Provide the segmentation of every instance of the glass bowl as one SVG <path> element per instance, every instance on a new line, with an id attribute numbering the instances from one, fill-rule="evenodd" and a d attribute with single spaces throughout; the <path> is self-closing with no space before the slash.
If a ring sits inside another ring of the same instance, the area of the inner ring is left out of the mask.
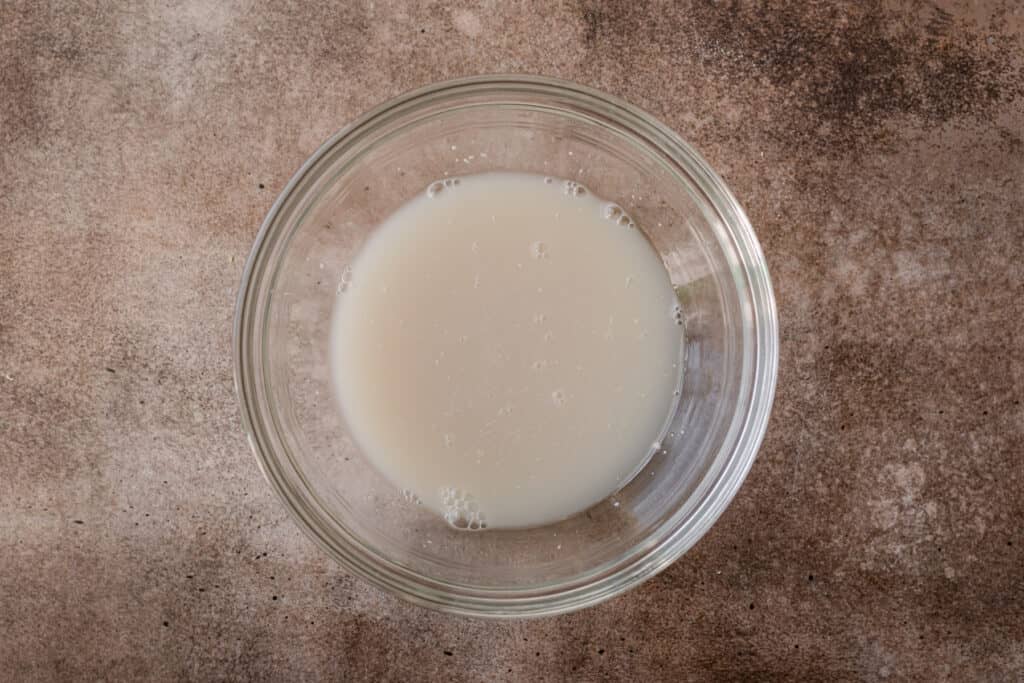
<path id="1" fill-rule="evenodd" d="M 691 547 L 721 514 L 748 473 L 765 430 L 774 392 L 777 362 L 776 310 L 765 261 L 747 217 L 722 181 L 684 141 L 648 114 L 603 93 L 564 81 L 524 76 L 491 76 L 439 83 L 404 95 L 373 110 L 328 140 L 297 172 L 270 210 L 247 262 L 238 299 L 234 332 L 235 378 L 246 431 L 263 472 L 301 528 L 344 567 L 380 587 L 416 603 L 456 613 L 496 617 L 555 614 L 585 607 L 615 596 L 660 571 Z M 684 314 L 683 382 L 677 408 L 661 438 L 662 448 L 628 484 L 600 503 L 563 521 L 534 529 L 460 531 L 406 497 L 364 458 L 343 422 L 330 382 L 327 349 L 333 304 L 346 285 L 351 262 L 377 224 L 438 178 L 497 170 L 520 171 L 575 180 L 628 211 L 662 257 Z"/>

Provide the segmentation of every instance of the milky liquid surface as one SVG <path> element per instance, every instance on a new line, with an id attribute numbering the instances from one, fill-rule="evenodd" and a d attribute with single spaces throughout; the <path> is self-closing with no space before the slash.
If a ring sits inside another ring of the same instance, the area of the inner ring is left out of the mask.
<path id="1" fill-rule="evenodd" d="M 571 182 L 527 174 L 491 173 L 438 182 L 400 208 L 376 230 L 353 264 L 335 308 L 330 345 L 332 378 L 347 424 L 366 457 L 411 500 L 418 500 L 459 528 L 527 527 L 558 521 L 598 502 L 629 481 L 649 456 L 671 411 L 678 382 L 682 335 L 676 301 L 666 270 L 650 244 L 623 211 Z"/>

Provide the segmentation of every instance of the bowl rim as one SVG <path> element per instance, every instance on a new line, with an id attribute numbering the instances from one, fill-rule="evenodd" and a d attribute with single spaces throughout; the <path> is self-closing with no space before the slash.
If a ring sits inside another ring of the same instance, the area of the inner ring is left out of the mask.
<path id="1" fill-rule="evenodd" d="M 774 398 L 778 363 L 778 331 L 776 305 L 764 255 L 745 212 L 721 179 L 690 145 L 658 119 L 637 107 L 604 92 L 565 80 L 541 76 L 500 74 L 476 76 L 438 82 L 401 94 L 371 109 L 331 136 L 302 164 L 273 203 L 258 232 L 243 271 L 236 302 L 233 326 L 234 384 L 246 436 L 261 471 L 281 499 L 293 520 L 314 542 L 349 571 L 372 584 L 414 603 L 456 614 L 487 617 L 548 616 L 577 610 L 612 598 L 660 572 L 687 551 L 703 536 L 732 500 L 750 470 L 765 433 Z M 682 169 L 708 197 L 709 202 L 721 216 L 725 231 L 735 242 L 752 304 L 754 355 L 750 372 L 749 403 L 731 454 L 691 514 L 689 526 L 680 525 L 654 545 L 607 572 L 578 585 L 570 582 L 539 590 L 466 589 L 451 592 L 453 586 L 393 564 L 383 564 L 354 537 L 348 538 L 344 550 L 321 533 L 322 514 L 295 499 L 282 471 L 280 459 L 267 442 L 259 401 L 252 389 L 263 369 L 251 364 L 250 336 L 245 334 L 263 314 L 255 308 L 254 275 L 261 266 L 284 206 L 318 163 L 344 142 L 356 140 L 389 114 L 444 95 L 481 94 L 491 91 L 520 92 L 572 98 L 616 119 Z"/>

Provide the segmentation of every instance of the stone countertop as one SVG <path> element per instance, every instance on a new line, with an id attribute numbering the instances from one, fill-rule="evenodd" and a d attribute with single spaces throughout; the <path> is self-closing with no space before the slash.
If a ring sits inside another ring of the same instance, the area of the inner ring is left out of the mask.
<path id="1" fill-rule="evenodd" d="M 769 3 L 771 10 L 733 3 L 559 2 L 413 5 L 403 2 L 329 3 L 63 3 L 14 0 L 0 5 L 0 680 L 362 679 L 525 680 L 1023 680 L 1024 676 L 1024 136 L 1024 6 L 1013 1 Z M 731 508 L 689 554 L 642 587 L 599 607 L 559 618 L 500 624 L 448 617 L 407 605 L 345 574 L 299 533 L 261 476 L 243 435 L 232 384 L 231 323 L 241 269 L 262 218 L 292 173 L 328 135 L 383 99 L 433 81 L 484 72 L 532 72 L 572 79 L 633 101 L 677 130 L 706 156 L 747 208 L 770 263 L 780 312 L 781 354 L 776 405 L 759 458 Z"/>

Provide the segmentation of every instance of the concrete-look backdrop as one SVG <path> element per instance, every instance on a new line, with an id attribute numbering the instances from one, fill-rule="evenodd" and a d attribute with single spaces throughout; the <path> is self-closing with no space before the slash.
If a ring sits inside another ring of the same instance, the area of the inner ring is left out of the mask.
<path id="1" fill-rule="evenodd" d="M 1024 674 L 1024 5 L 1013 0 L 804 2 L 335 2 L 78 2 L 3 0 L 0 4 L 0 680 L 26 680 L 822 680 L 1021 681 Z M 291 174 L 331 132 L 386 98 L 440 79 L 487 72 L 537 73 L 571 79 L 628 99 L 667 123 L 700 150 L 744 203 L 764 247 L 778 298 L 781 344 L 778 392 L 765 443 L 745 485 L 721 520 L 688 555 L 640 588 L 594 609 L 559 618 L 501 624 L 453 618 L 408 605 L 346 575 L 297 530 L 262 477 L 243 435 L 232 383 L 231 322 L 240 272 L 260 222 Z"/>

